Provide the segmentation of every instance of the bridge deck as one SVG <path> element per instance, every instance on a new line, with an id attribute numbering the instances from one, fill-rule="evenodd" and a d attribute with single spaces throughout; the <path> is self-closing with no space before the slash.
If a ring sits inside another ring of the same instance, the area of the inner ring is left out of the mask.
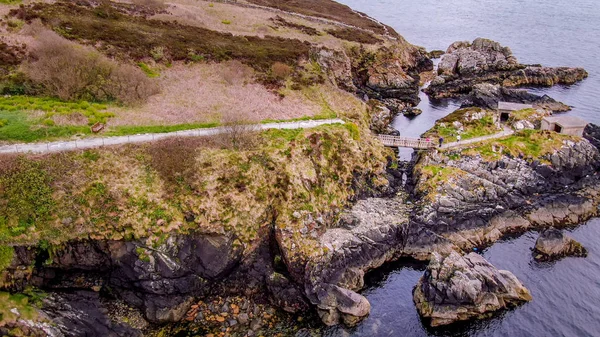
<path id="1" fill-rule="evenodd" d="M 379 140 L 386 146 L 391 147 L 400 147 L 418 149 L 430 149 L 438 147 L 435 142 L 421 138 L 414 138 L 397 136 L 385 135 L 378 135 Z"/>

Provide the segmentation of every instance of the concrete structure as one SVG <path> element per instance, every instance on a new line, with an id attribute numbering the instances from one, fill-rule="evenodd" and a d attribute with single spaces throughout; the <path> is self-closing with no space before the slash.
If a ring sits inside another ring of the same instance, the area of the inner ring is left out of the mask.
<path id="1" fill-rule="evenodd" d="M 498 120 L 501 122 L 505 122 L 509 119 L 512 112 L 527 109 L 532 109 L 534 105 L 506 102 L 499 102 L 497 112 L 498 110 Z"/>
<path id="2" fill-rule="evenodd" d="M 584 129 L 588 123 L 584 120 L 580 118 L 573 116 L 565 116 L 551 116 L 543 118 L 541 124 L 541 130 L 549 130 L 557 132 L 563 134 L 577 136 L 582 137 Z"/>

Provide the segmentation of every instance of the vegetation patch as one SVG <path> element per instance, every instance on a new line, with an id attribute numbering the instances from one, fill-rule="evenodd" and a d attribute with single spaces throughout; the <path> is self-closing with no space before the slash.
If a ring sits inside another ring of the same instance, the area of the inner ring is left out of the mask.
<path id="1" fill-rule="evenodd" d="M 0 240 L 25 234 L 32 227 L 48 221 L 55 205 L 52 195 L 53 190 L 50 186 L 52 179 L 48 172 L 43 169 L 40 163 L 19 156 L 16 160 L 5 162 L 0 173 Z"/>
<path id="2" fill-rule="evenodd" d="M 437 194 L 438 189 L 442 187 L 445 184 L 451 184 L 452 179 L 455 179 L 464 175 L 465 172 L 455 167 L 436 165 L 429 165 L 416 168 L 416 171 L 419 172 L 419 181 L 417 185 L 417 189 L 420 194 L 425 195 L 432 201 Z"/>
<path id="3" fill-rule="evenodd" d="M 298 60 L 308 55 L 310 44 L 297 40 L 269 37 L 235 36 L 198 27 L 187 26 L 173 22 L 150 20 L 143 17 L 126 15 L 107 3 L 94 8 L 89 4 L 81 6 L 68 1 L 62 1 L 54 4 L 46 4 L 38 3 L 11 11 L 12 15 L 28 22 L 38 18 L 58 33 L 69 39 L 85 42 L 97 46 L 108 55 L 141 61 L 151 56 L 152 50 L 162 47 L 165 60 L 172 61 L 189 60 L 190 50 L 200 54 L 209 60 L 221 61 L 233 59 L 239 60 L 260 71 L 268 71 L 273 63 L 280 62 L 291 65 L 297 64 Z M 79 2 L 86 4 L 84 0 Z"/>
<path id="4" fill-rule="evenodd" d="M 434 127 L 425 133 L 422 137 L 428 137 L 433 139 L 437 139 L 442 136 L 446 142 L 452 142 L 457 140 L 457 136 L 461 135 L 461 140 L 465 140 L 494 134 L 503 131 L 494 124 L 494 113 L 490 111 L 485 111 L 478 108 L 467 108 L 465 109 L 460 109 L 437 121 Z M 461 127 L 454 126 L 454 122 L 459 122 Z M 474 118 L 476 116 L 481 118 Z"/>
<path id="5" fill-rule="evenodd" d="M 36 43 L 32 51 L 32 56 L 21 68 L 27 79 L 34 84 L 33 91 L 37 94 L 42 94 L 66 100 L 118 101 L 126 103 L 144 102 L 148 97 L 157 93 L 158 89 L 157 84 L 147 78 L 141 70 L 132 65 L 118 63 L 102 55 L 92 48 L 82 46 L 67 40 L 50 31 L 46 30 L 38 24 L 34 24 L 32 29 L 41 30 L 36 36 Z"/>
<path id="6" fill-rule="evenodd" d="M 179 131 L 196 129 L 211 128 L 220 126 L 220 122 L 211 122 L 207 123 L 194 123 L 171 125 L 160 125 L 138 126 L 121 126 L 113 127 L 105 133 L 105 136 L 119 136 L 139 134 L 156 133 L 166 133 Z"/>
<path id="7" fill-rule="evenodd" d="M 336 29 L 330 29 L 326 30 L 326 32 L 337 38 L 353 42 L 356 42 L 364 44 L 374 44 L 381 43 L 384 41 L 378 38 L 377 38 L 372 34 L 359 29 L 351 28 L 340 28 Z"/>
<path id="8" fill-rule="evenodd" d="M 42 140 L 64 138 L 79 134 L 85 135 L 92 133 L 87 125 L 92 125 L 97 122 L 105 122 L 115 115 L 107 110 L 109 105 L 84 101 L 74 102 L 66 102 L 55 98 L 26 96 L 2 96 L 0 100 L 0 141 L 9 141 L 32 142 Z M 55 123 L 58 119 L 62 123 Z"/>
<path id="9" fill-rule="evenodd" d="M 160 76 L 160 73 L 157 71 L 151 68 L 147 64 L 143 62 L 139 62 L 138 65 L 139 67 L 147 76 L 151 78 L 155 78 Z"/>
<path id="10" fill-rule="evenodd" d="M 385 26 L 370 19 L 364 14 L 360 14 L 349 7 L 331 0 L 287 0 L 283 1 L 279 0 L 248 0 L 252 3 L 263 6 L 271 7 L 286 11 L 312 16 L 319 17 L 344 23 L 369 30 L 382 35 L 388 32 L 394 36 L 399 36 L 392 28 Z"/>
<path id="11" fill-rule="evenodd" d="M 28 289 L 27 293 L 11 294 L 7 292 L 0 292 L 0 327 L 4 327 L 8 324 L 14 323 L 18 320 L 31 320 L 35 321 L 38 317 L 38 313 L 37 309 L 41 306 L 41 300 L 44 296 L 42 293 Z M 16 334 L 11 334 L 11 336 L 26 336 L 17 326 L 11 332 Z"/>
<path id="12" fill-rule="evenodd" d="M 1 272 L 11 265 L 14 255 L 14 248 L 10 246 L 8 246 L 0 245 L 0 272 Z"/>
<path id="13" fill-rule="evenodd" d="M 294 29 L 299 31 L 310 36 L 315 36 L 320 35 L 320 32 L 316 29 L 312 27 L 307 26 L 288 21 L 281 17 L 281 16 L 278 15 L 270 19 L 277 27 L 284 27 Z"/>
<path id="14" fill-rule="evenodd" d="M 0 171 L 0 214 L 8 214 L 2 221 L 0 244 L 45 241 L 55 244 L 77 238 L 122 239 L 160 237 L 175 230 L 179 231 L 200 230 L 210 232 L 234 232 L 244 244 L 256 239 L 262 226 L 270 226 L 275 215 L 282 226 L 295 226 L 298 220 L 291 216 L 297 209 L 310 209 L 316 212 L 328 212 L 332 209 L 342 209 L 353 192 L 350 187 L 359 176 L 384 169 L 383 148 L 374 141 L 357 142 L 361 130 L 354 126 L 328 125 L 308 130 L 268 130 L 256 136 L 256 145 L 230 147 L 218 137 L 170 139 L 146 144 L 46 155 L 33 160 L 20 157 L 2 158 L 2 165 L 11 164 Z"/>
<path id="15" fill-rule="evenodd" d="M 505 138 L 488 141 L 476 147 L 465 149 L 463 152 L 468 155 L 475 155 L 479 154 L 487 160 L 498 160 L 504 155 L 523 158 L 530 161 L 537 160 L 542 162 L 549 163 L 547 156 L 557 151 L 563 146 L 565 141 L 578 141 L 576 137 L 556 133 L 551 131 L 531 130 L 523 130 Z"/>

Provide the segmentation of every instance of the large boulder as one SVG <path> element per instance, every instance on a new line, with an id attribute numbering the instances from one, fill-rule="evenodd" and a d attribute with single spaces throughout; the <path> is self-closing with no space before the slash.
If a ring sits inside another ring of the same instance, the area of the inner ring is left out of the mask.
<path id="1" fill-rule="evenodd" d="M 450 97 L 459 97 L 469 94 L 475 85 L 481 83 L 497 84 L 506 87 L 529 86 L 552 86 L 558 84 L 572 84 L 582 80 L 588 76 L 587 72 L 582 68 L 552 67 L 544 67 L 537 65 L 528 65 L 520 64 L 509 48 L 502 46 L 497 42 L 488 39 L 478 38 L 471 43 L 464 41 L 455 42 L 450 46 L 438 65 L 438 75 L 425 90 L 431 96 L 435 98 Z"/>
<path id="2" fill-rule="evenodd" d="M 534 249 L 534 256 L 536 260 L 543 261 L 558 259 L 567 256 L 572 256 L 583 257 L 587 256 L 587 250 L 578 242 L 567 235 L 562 231 L 555 228 L 552 228 L 545 230 L 541 233 L 536 241 Z"/>
<path id="3" fill-rule="evenodd" d="M 485 317 L 491 313 L 530 301 L 532 298 L 529 292 L 515 276 L 508 271 L 497 269 L 481 256 L 475 253 L 462 256 L 455 252 L 451 252 L 448 256 L 443 256 L 437 253 L 433 253 L 430 263 L 413 292 L 413 298 L 419 314 L 430 321 L 431 327 L 447 325 L 455 322 Z"/>

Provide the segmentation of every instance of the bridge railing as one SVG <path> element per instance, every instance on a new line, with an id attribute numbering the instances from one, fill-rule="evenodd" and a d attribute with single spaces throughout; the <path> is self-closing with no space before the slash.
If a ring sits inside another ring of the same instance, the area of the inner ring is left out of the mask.
<path id="1" fill-rule="evenodd" d="M 430 140 L 425 139 L 421 138 L 416 138 L 396 136 L 386 135 L 377 135 L 381 142 L 386 146 L 393 147 L 402 147 L 418 149 L 428 149 L 437 147 L 435 143 Z"/>

